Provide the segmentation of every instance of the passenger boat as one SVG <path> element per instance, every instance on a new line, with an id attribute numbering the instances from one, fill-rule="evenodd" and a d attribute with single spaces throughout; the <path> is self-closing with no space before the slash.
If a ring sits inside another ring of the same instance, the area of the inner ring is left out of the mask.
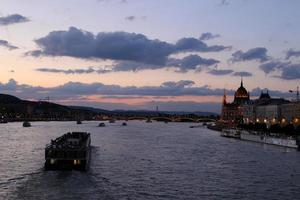
<path id="1" fill-rule="evenodd" d="M 24 121 L 23 123 L 23 127 L 31 127 L 31 123 L 28 121 Z"/>
<path id="2" fill-rule="evenodd" d="M 51 143 L 46 146 L 45 151 L 45 170 L 76 170 L 85 171 L 89 168 L 91 149 L 91 142 L 90 133 L 84 132 L 70 132 L 72 133 L 67 133 L 59 137 L 54 140 L 51 140 Z"/>
<path id="3" fill-rule="evenodd" d="M 240 131 L 241 130 L 233 129 L 227 128 L 229 129 L 223 129 L 221 133 L 221 136 L 224 137 L 239 139 L 240 139 L 241 136 L 239 135 L 241 134 Z"/>
<path id="4" fill-rule="evenodd" d="M 105 123 L 99 123 L 99 125 L 97 126 L 101 127 L 105 127 Z"/>

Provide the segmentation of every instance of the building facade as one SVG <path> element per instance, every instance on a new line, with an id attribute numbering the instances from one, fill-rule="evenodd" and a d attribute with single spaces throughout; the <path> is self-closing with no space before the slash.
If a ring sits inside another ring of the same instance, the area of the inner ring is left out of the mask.
<path id="1" fill-rule="evenodd" d="M 232 103 L 228 103 L 226 100 L 226 95 L 224 90 L 224 93 L 222 105 L 221 118 L 221 120 L 222 122 L 227 124 L 234 125 L 242 122 L 243 118 L 243 105 L 250 100 L 250 96 L 246 89 L 244 88 L 243 84 L 243 80 L 241 80 L 241 84 L 239 88 L 236 91 L 234 95 L 234 100 Z"/>

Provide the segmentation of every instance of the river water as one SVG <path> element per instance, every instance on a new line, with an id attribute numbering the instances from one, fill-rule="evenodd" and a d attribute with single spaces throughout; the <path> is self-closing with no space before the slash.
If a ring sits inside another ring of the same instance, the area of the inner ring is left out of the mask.
<path id="1" fill-rule="evenodd" d="M 185 200 L 194 199 L 300 199 L 300 152 L 290 149 L 253 143 L 220 137 L 219 133 L 203 128 L 189 128 L 192 123 L 164 123 L 158 122 L 148 123 L 136 121 L 129 121 L 127 127 L 122 127 L 120 122 L 109 124 L 105 127 L 97 127 L 98 122 L 84 122 L 80 125 L 76 125 L 75 122 L 33 122 L 31 128 L 23 128 L 21 123 L 0 124 L 0 199 L 106 199 L 110 200 L 129 199 L 181 199 Z M 92 161 L 89 172 L 67 171 L 43 171 L 44 147 L 51 140 L 69 131 L 87 131 L 91 133 L 92 141 Z"/>

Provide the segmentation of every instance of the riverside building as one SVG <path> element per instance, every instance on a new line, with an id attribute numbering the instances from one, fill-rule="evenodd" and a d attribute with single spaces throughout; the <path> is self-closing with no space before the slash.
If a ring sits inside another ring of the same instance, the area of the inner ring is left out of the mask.
<path id="1" fill-rule="evenodd" d="M 243 118 L 243 105 L 250 100 L 250 95 L 248 91 L 244 88 L 243 84 L 243 80 L 241 80 L 241 82 L 240 86 L 236 91 L 234 95 L 234 100 L 232 103 L 228 103 L 226 99 L 226 94 L 224 90 L 224 93 L 222 105 L 221 120 L 222 122 L 231 126 L 242 122 Z"/>
<path id="2" fill-rule="evenodd" d="M 264 123 L 269 127 L 274 124 L 279 124 L 283 126 L 290 124 L 292 124 L 296 127 L 300 125 L 300 101 L 291 101 L 281 98 L 271 98 L 268 91 L 262 91 L 258 99 L 250 100 L 250 95 L 244 87 L 243 84 L 243 80 L 241 80 L 241 85 L 236 91 L 234 96 L 234 100 L 231 104 L 226 101 L 226 95 L 224 91 L 222 106 L 221 119 L 220 121 L 224 124 L 230 126 L 235 126 L 242 123 L 247 124 Z"/>

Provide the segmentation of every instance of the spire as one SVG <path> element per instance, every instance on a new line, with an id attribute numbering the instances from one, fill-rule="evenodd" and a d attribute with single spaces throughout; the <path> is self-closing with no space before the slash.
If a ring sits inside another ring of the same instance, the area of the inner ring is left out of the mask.
<path id="1" fill-rule="evenodd" d="M 224 89 L 223 102 L 222 101 L 223 105 L 227 104 L 226 97 L 226 90 Z"/>
<path id="2" fill-rule="evenodd" d="M 241 75 L 241 87 L 243 87 L 243 77 Z"/>

